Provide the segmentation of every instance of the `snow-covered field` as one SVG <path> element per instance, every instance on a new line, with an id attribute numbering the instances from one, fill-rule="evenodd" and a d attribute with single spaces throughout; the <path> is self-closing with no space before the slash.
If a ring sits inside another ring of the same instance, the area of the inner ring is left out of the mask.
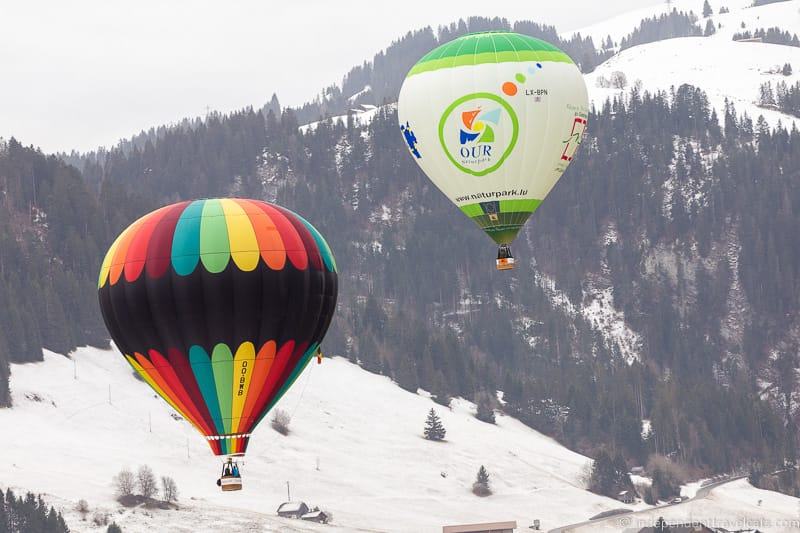
<path id="1" fill-rule="evenodd" d="M 81 520 L 74 507 L 79 498 L 88 500 L 92 514 L 97 510 L 107 512 L 127 532 L 156 530 L 173 532 L 234 531 L 330 531 L 435 532 L 446 524 L 516 519 L 522 530 L 539 518 L 544 529 L 582 521 L 600 512 L 624 506 L 617 501 L 585 492 L 581 478 L 588 460 L 511 418 L 499 415 L 496 427 L 474 419 L 474 405 L 454 399 L 449 410 L 433 403 L 426 395 L 406 392 L 384 377 L 369 373 L 341 358 L 326 359 L 322 365 L 311 365 L 277 407 L 292 413 L 291 434 L 285 438 L 263 423 L 254 434 L 243 469 L 244 489 L 241 493 L 221 493 L 215 484 L 220 461 L 211 455 L 203 439 L 184 421 L 174 419 L 169 408 L 136 378 L 116 352 L 81 347 L 69 358 L 47 352 L 43 363 L 14 365 L 12 376 L 14 408 L 0 410 L 0 424 L 4 437 L 0 442 L 0 486 L 45 493 L 48 501 L 63 510 L 73 532 L 102 530 Z M 158 476 L 169 475 L 176 479 L 180 493 L 180 510 L 122 509 L 114 500 L 111 479 L 123 467 L 134 469 L 148 463 Z M 719 518 L 797 517 L 798 499 L 758 490 L 739 482 L 730 489 L 718 489 L 707 502 L 691 504 L 699 517 L 702 511 Z M 275 509 L 286 500 L 287 480 L 293 497 L 333 513 L 334 523 L 326 526 L 275 517 Z M 421 438 L 425 415 L 432 406 L 440 415 L 447 430 L 447 442 L 435 443 Z M 480 464 L 489 470 L 494 496 L 479 499 L 469 491 Z M 647 509 L 642 503 L 628 508 Z"/>
<path id="2" fill-rule="evenodd" d="M 498 416 L 497 427 L 474 419 L 472 404 L 456 399 L 449 411 L 423 396 L 404 391 L 384 377 L 369 373 L 341 358 L 332 358 L 310 366 L 278 406 L 293 414 L 290 437 L 283 437 L 263 423 L 254 434 L 243 469 L 244 489 L 241 493 L 221 493 L 215 484 L 220 463 L 187 423 L 172 418 L 166 404 L 135 378 L 120 354 L 85 347 L 72 354 L 74 361 L 48 352 L 43 363 L 16 365 L 12 369 L 13 409 L 0 410 L 0 425 L 6 438 L 0 439 L 0 487 L 11 486 L 48 494 L 48 499 L 65 510 L 73 531 L 99 531 L 71 511 L 78 499 L 87 499 L 91 508 L 108 510 L 125 531 L 217 531 L 224 525 L 234 531 L 440 531 L 443 524 L 515 519 L 525 529 L 537 517 L 545 528 L 582 520 L 599 512 L 620 506 L 618 502 L 585 492 L 579 479 L 588 460 L 507 416 Z M 124 467 L 134 469 L 148 463 L 158 475 L 171 475 L 178 483 L 181 507 L 180 511 L 142 510 L 121 514 L 112 494 L 111 477 Z M 291 496 L 334 513 L 333 527 L 275 518 L 274 511 L 286 498 L 286 481 L 291 482 Z M 426 412 L 433 406 L 440 415 L 447 430 L 447 442 L 435 443 L 421 437 Z M 494 496 L 481 499 L 469 492 L 477 470 L 482 463 L 490 471 Z"/>
<path id="3" fill-rule="evenodd" d="M 775 86 L 780 80 L 792 85 L 800 80 L 800 48 L 773 44 L 739 42 L 732 41 L 733 33 L 775 26 L 795 34 L 800 27 L 800 0 L 796 0 L 757 7 L 744 7 L 752 2 L 737 1 L 713 2 L 715 14 L 710 17 L 716 25 L 722 25 L 713 36 L 677 38 L 635 46 L 618 53 L 585 77 L 591 100 L 598 106 L 608 98 L 620 94 L 621 90 L 597 86 L 600 78 L 610 79 L 615 71 L 623 72 L 628 82 L 628 89 L 639 80 L 645 90 L 669 90 L 682 84 L 692 84 L 707 92 L 711 104 L 722 118 L 726 98 L 735 105 L 738 113 L 746 112 L 754 121 L 761 114 L 773 127 L 780 121 L 787 127 L 798 120 L 788 115 L 771 110 L 759 108 L 755 103 L 758 97 L 760 84 L 770 81 Z M 648 16 L 648 8 L 634 18 L 626 14 L 613 20 L 606 26 L 601 24 L 588 29 L 592 33 L 610 34 L 616 42 L 638 23 L 629 24 L 637 17 Z M 702 2 L 679 2 L 672 3 L 679 9 L 693 9 L 696 14 L 700 14 Z M 769 72 L 782 67 L 786 62 L 792 65 L 795 74 L 789 76 Z M 723 4 L 730 8 L 730 13 L 720 15 L 715 13 Z M 704 28 L 707 20 L 700 18 L 699 25 Z"/>

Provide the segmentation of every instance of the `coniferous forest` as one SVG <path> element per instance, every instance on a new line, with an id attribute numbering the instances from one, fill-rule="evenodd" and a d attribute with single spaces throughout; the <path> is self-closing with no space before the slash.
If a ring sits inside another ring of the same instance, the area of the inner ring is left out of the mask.
<path id="1" fill-rule="evenodd" d="M 46 503 L 41 496 L 36 496 L 29 492 L 24 496 L 18 496 L 9 488 L 5 493 L 0 490 L 0 533 L 68 533 L 69 530 L 60 512 L 56 511 L 52 506 L 48 508 Z"/>
<path id="2" fill-rule="evenodd" d="M 417 169 L 400 138 L 394 106 L 385 104 L 367 127 L 350 118 L 302 130 L 298 126 L 333 110 L 369 83 L 375 104 L 392 101 L 405 71 L 399 68 L 439 41 L 497 22 L 473 20 L 439 30 L 413 33 L 346 76 L 343 84 L 302 109 L 281 109 L 276 99 L 262 109 L 206 117 L 152 130 L 100 153 L 47 156 L 12 139 L 0 145 L 0 295 L 0 404 L 9 405 L 8 363 L 41 360 L 42 347 L 63 354 L 80 345 L 108 346 L 96 302 L 96 277 L 103 251 L 123 228 L 148 211 L 180 199 L 226 195 L 262 198 L 301 212 L 327 235 L 340 269 L 340 305 L 324 347 L 326 352 L 346 356 L 372 372 L 388 375 L 406 390 L 426 389 L 445 405 L 453 395 L 498 408 L 497 391 L 503 391 L 502 409 L 577 450 L 594 455 L 601 447 L 640 465 L 653 453 L 671 456 L 702 470 L 723 471 L 752 464 L 779 465 L 796 459 L 797 419 L 791 408 L 800 335 L 800 179 L 800 131 L 768 128 L 765 121 L 739 116 L 733 106 L 712 111 L 702 90 L 687 85 L 654 95 L 636 90 L 591 111 L 588 135 L 578 156 L 513 246 L 519 266 L 510 274 L 494 270 L 495 247 Z M 578 310 L 600 293 L 611 295 L 599 305 L 614 305 L 635 334 L 634 349 L 625 348 Z M 600 57 L 591 43 L 579 38 L 591 59 Z M 642 433 L 642 420 L 650 420 L 650 432 Z"/>

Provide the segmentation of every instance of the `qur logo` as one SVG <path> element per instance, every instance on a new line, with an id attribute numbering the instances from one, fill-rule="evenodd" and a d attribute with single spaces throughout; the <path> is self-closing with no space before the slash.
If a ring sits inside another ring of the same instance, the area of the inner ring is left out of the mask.
<path id="1" fill-rule="evenodd" d="M 491 93 L 474 93 L 459 98 L 447 108 L 440 119 L 439 128 L 440 143 L 448 158 L 461 171 L 476 176 L 482 176 L 497 170 L 512 152 L 518 137 L 518 119 L 512 107 L 503 98 Z"/>

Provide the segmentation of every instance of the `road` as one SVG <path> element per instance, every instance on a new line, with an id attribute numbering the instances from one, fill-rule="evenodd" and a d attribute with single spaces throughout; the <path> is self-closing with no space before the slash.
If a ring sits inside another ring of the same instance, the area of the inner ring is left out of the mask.
<path id="1" fill-rule="evenodd" d="M 722 485 L 747 477 L 742 475 L 709 484 L 698 489 L 694 497 L 675 504 L 665 504 L 629 513 L 614 515 L 607 517 L 594 520 L 588 520 L 583 522 L 562 526 L 549 530 L 548 533 L 567 533 L 576 528 L 589 525 L 594 525 L 612 520 L 618 519 L 623 516 L 627 518 L 638 515 L 651 512 L 656 509 L 667 507 L 672 507 L 685 504 L 697 500 L 706 498 L 712 490 Z"/>

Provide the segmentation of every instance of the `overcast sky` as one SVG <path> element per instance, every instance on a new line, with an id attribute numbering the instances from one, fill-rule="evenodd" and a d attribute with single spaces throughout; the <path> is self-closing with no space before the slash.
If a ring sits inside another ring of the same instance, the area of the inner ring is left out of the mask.
<path id="1" fill-rule="evenodd" d="M 529 19 L 555 25 L 561 31 L 576 29 L 634 8 L 660 2 L 656 0 L 409 0 L 394 3 L 378 0 L 139 0 L 135 2 L 112 0 L 0 0 L 0 137 L 15 137 L 25 144 L 35 144 L 47 152 L 76 149 L 83 151 L 110 145 L 141 130 L 154 126 L 204 114 L 206 107 L 226 112 L 249 105 L 260 106 L 276 91 L 283 105 L 297 105 L 314 97 L 322 87 L 339 81 L 349 68 L 362 62 L 409 30 L 444 24 L 472 15 L 506 17 L 510 20 Z"/>

